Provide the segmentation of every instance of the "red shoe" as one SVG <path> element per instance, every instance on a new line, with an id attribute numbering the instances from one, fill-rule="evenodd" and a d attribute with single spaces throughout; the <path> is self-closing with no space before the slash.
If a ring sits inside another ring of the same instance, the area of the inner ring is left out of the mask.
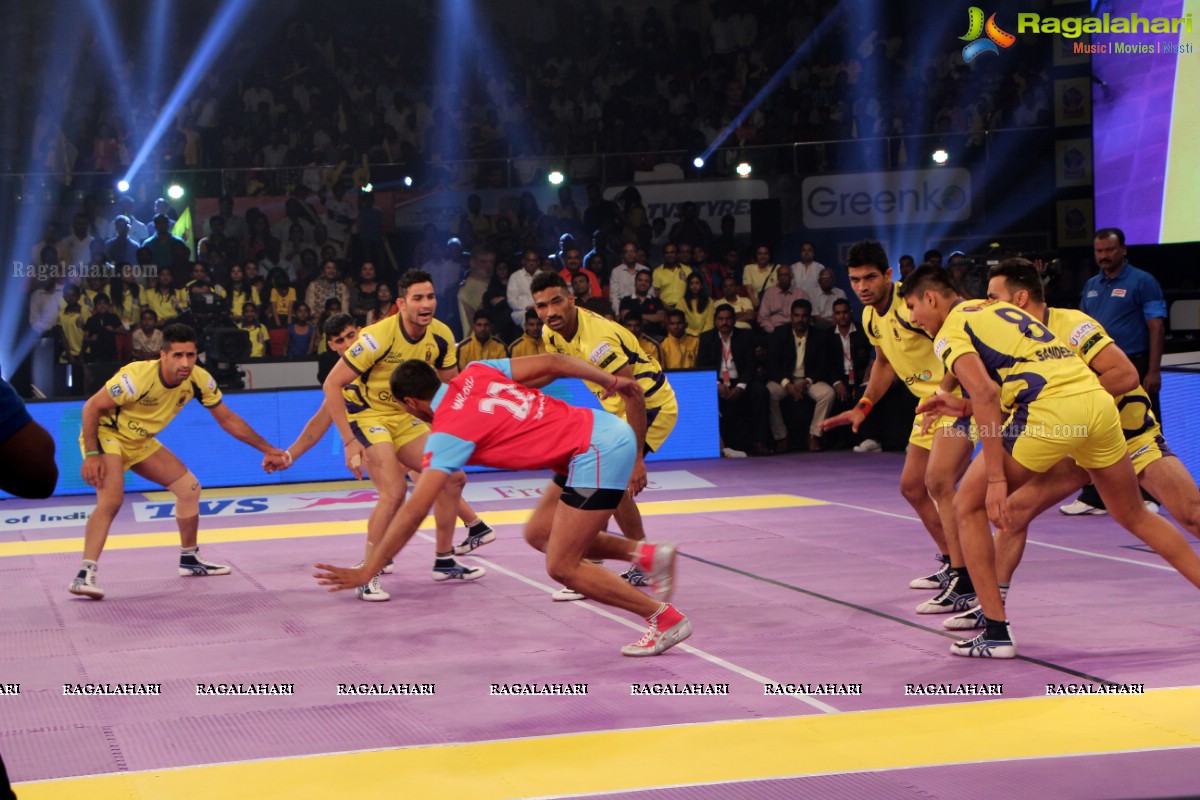
<path id="1" fill-rule="evenodd" d="M 657 613 L 648 619 L 649 629 L 638 642 L 623 647 L 621 651 L 624 656 L 641 657 L 659 655 L 692 635 L 692 626 L 689 619 L 671 605 L 665 604 Z"/>
<path id="2" fill-rule="evenodd" d="M 634 565 L 644 573 L 653 595 L 662 602 L 668 602 L 673 594 L 676 548 L 673 544 L 642 542 L 637 548 Z"/>

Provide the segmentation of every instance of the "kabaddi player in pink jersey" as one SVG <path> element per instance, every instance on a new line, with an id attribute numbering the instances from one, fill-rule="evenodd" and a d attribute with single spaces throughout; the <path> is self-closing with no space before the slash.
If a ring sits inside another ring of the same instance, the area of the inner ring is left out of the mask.
<path id="1" fill-rule="evenodd" d="M 607 388 L 607 395 L 635 396 L 644 391 L 636 381 L 610 374 L 577 359 L 554 353 L 507 360 L 475 362 L 444 386 L 431 366 L 417 359 L 401 363 L 389 379 L 393 398 L 410 414 L 431 424 L 432 431 L 425 445 L 424 468 L 409 501 L 393 517 L 381 541 L 364 565 L 354 569 L 318 564 L 314 577 L 333 591 L 355 588 L 377 573 L 411 538 L 446 485 L 464 482 L 462 468 L 468 464 L 515 470 L 552 469 L 566 479 L 560 498 L 545 494 L 525 529 L 526 541 L 546 554 L 547 572 L 553 579 L 577 589 L 588 598 L 638 614 L 648 621 L 649 629 L 639 642 L 621 648 L 626 656 L 656 656 L 690 636 L 692 623 L 668 602 L 673 588 L 675 546 L 663 543 L 639 542 L 602 532 L 626 490 L 637 454 L 636 436 L 626 422 L 603 411 L 577 408 L 521 384 L 557 377 L 579 378 Z M 654 600 L 588 559 L 613 559 L 631 562 L 647 574 Z"/>

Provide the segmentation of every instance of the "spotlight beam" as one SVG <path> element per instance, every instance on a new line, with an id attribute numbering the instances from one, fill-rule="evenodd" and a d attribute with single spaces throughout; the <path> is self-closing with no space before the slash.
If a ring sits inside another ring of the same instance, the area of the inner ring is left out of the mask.
<path id="1" fill-rule="evenodd" d="M 798 65 L 802 58 L 807 56 L 816 42 L 820 41 L 843 11 L 843 5 L 840 1 L 837 6 L 825 17 L 817 27 L 793 53 L 751 100 L 717 136 L 700 157 L 707 162 L 713 154 L 752 113 L 760 105 L 772 94 L 782 80 Z"/>
<path id="2" fill-rule="evenodd" d="M 129 183 L 144 164 L 167 130 L 174 125 L 177 113 L 206 74 L 234 29 L 254 4 L 254 0 L 226 0 L 209 26 L 180 79 L 176 84 L 147 137 L 123 177 Z"/>
<path id="3" fill-rule="evenodd" d="M 130 88 L 120 75 L 121 51 L 110 11 L 102 0 L 88 0 L 87 4 L 97 26 L 100 41 L 107 52 L 107 64 L 111 83 L 116 92 L 121 109 L 127 113 L 133 106 Z"/>
<path id="4" fill-rule="evenodd" d="M 5 281 L 6 289 L 0 302 L 0 365 L 6 370 L 14 370 L 39 337 L 28 327 L 25 309 L 25 287 L 19 280 Z M 9 241 L 12 250 L 9 254 L 8 263 L 26 263 L 36 242 L 40 240 L 42 228 L 48 216 L 48 210 L 39 203 L 26 202 L 16 212 L 15 234 Z M 86 26 L 68 26 L 62 41 L 55 41 L 53 66 L 47 65 L 47 85 L 54 74 L 75 75 L 82 50 L 81 44 Z M 71 101 L 71 96 L 64 97 L 54 96 L 54 92 L 41 92 L 38 117 L 45 117 L 58 126 L 64 118 L 63 110 Z M 55 12 L 57 19 L 71 19 L 77 11 L 69 0 L 61 0 Z M 36 172 L 31 159 L 25 172 Z M 36 142 L 26 156 L 32 159 Z"/>

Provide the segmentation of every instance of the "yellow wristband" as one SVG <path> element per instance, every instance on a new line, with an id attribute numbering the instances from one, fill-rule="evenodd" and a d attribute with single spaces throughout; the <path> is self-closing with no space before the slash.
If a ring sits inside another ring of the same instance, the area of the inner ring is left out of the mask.
<path id="1" fill-rule="evenodd" d="M 88 451 L 86 452 L 85 453 L 85 457 L 92 456 L 97 456 L 101 455 L 101 451 Z"/>
<path id="2" fill-rule="evenodd" d="M 856 405 L 856 409 L 863 413 L 864 417 L 868 415 L 873 407 L 874 403 L 868 398 L 864 396 Z"/>

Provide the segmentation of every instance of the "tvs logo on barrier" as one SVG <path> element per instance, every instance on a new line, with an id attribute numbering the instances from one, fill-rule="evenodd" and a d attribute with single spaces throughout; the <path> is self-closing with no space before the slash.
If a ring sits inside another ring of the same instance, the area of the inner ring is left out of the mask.
<path id="1" fill-rule="evenodd" d="M 965 63 L 970 63 L 979 56 L 985 53 L 999 54 L 999 48 L 1007 49 L 1015 43 L 1016 37 L 1000 28 L 995 21 L 995 13 L 988 17 L 985 25 L 983 9 L 973 6 L 969 8 L 969 27 L 967 33 L 958 39 L 968 42 L 962 52 Z M 981 37 L 986 33 L 987 39 L 981 39 Z"/>

